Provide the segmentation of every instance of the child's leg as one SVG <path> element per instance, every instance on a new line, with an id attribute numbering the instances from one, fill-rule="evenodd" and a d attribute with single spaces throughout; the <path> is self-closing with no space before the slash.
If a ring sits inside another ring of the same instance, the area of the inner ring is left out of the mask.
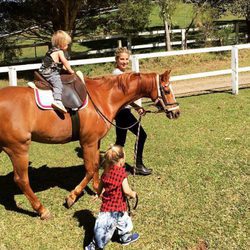
<path id="1" fill-rule="evenodd" d="M 100 212 L 96 220 L 94 230 L 94 237 L 96 245 L 100 248 L 104 248 L 106 244 L 110 241 L 113 235 L 117 225 L 117 216 L 118 218 L 117 212 Z"/>
<path id="2" fill-rule="evenodd" d="M 63 86 L 60 75 L 56 73 L 46 79 L 51 83 L 53 90 L 53 96 L 55 100 L 57 100 L 61 101 L 62 99 L 62 94 Z"/>
<path id="3" fill-rule="evenodd" d="M 52 107 L 56 110 L 57 110 L 63 113 L 67 113 L 67 111 L 64 106 L 62 102 L 62 94 L 63 86 L 60 75 L 58 75 L 60 74 L 55 72 L 54 74 L 48 77 L 47 76 L 47 80 L 51 83 L 53 90 L 53 96 L 55 101 L 52 103 Z"/>
<path id="4" fill-rule="evenodd" d="M 122 242 L 127 240 L 127 239 L 131 234 L 131 232 L 133 228 L 132 220 L 131 219 L 127 212 L 125 212 L 122 217 L 119 218 L 117 224 L 117 228 L 118 234 L 120 237 L 120 241 Z"/>

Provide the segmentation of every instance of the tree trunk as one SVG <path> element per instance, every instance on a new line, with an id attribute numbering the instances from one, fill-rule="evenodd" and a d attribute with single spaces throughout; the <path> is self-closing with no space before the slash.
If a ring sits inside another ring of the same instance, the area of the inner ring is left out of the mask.
<path id="1" fill-rule="evenodd" d="M 248 8 L 248 12 L 246 17 L 247 31 L 247 42 L 250 43 L 250 8 Z"/>
<path id="2" fill-rule="evenodd" d="M 127 41 L 127 47 L 131 52 L 132 48 L 132 37 L 129 35 L 128 34 Z"/>
<path id="3" fill-rule="evenodd" d="M 165 31 L 165 35 L 166 49 L 167 51 L 171 51 L 171 45 L 170 32 L 168 22 L 166 19 L 164 22 Z"/>

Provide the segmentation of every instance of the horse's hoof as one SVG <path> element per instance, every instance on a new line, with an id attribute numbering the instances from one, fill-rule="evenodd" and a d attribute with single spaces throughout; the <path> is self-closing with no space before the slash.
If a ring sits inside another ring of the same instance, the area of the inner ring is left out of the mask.
<path id="1" fill-rule="evenodd" d="M 65 200 L 66 204 L 67 208 L 68 208 L 72 207 L 75 202 L 74 198 L 73 200 L 69 195 L 68 198 L 67 196 Z"/>
<path id="2" fill-rule="evenodd" d="M 40 216 L 41 220 L 47 220 L 51 218 L 52 218 L 52 216 L 50 212 L 48 211 L 50 210 L 44 209 L 46 210 L 42 213 L 41 214 Z"/>

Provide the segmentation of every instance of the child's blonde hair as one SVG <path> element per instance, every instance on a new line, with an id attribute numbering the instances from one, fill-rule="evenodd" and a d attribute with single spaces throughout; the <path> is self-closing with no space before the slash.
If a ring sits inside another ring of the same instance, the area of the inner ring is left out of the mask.
<path id="1" fill-rule="evenodd" d="M 117 60 L 120 56 L 122 53 L 126 53 L 127 54 L 130 56 L 131 55 L 131 51 L 129 50 L 125 47 L 120 47 L 116 49 L 115 54 L 115 60 Z"/>
<path id="2" fill-rule="evenodd" d="M 105 151 L 104 160 L 106 166 L 114 165 L 118 163 L 121 158 L 122 160 L 125 156 L 124 150 L 123 147 L 122 147 L 118 145 L 110 145 L 110 146 L 106 152 Z"/>
<path id="3" fill-rule="evenodd" d="M 66 33 L 66 32 L 62 30 L 57 30 L 59 31 L 56 31 L 53 35 L 51 39 L 52 45 L 54 47 L 61 48 L 68 44 L 70 44 L 72 40 L 68 33 Z"/>

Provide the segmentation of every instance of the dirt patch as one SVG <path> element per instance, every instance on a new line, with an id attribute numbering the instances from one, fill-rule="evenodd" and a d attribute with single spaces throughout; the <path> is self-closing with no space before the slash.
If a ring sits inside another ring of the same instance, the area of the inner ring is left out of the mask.
<path id="1" fill-rule="evenodd" d="M 231 75 L 226 75 L 228 76 L 223 76 L 211 77 L 195 79 L 180 81 L 173 82 L 173 86 L 174 92 L 177 97 L 180 96 L 192 95 L 202 93 L 207 93 L 220 91 L 227 90 L 232 91 Z M 239 76 L 239 88 L 243 88 L 250 87 L 250 73 L 241 73 Z"/>

